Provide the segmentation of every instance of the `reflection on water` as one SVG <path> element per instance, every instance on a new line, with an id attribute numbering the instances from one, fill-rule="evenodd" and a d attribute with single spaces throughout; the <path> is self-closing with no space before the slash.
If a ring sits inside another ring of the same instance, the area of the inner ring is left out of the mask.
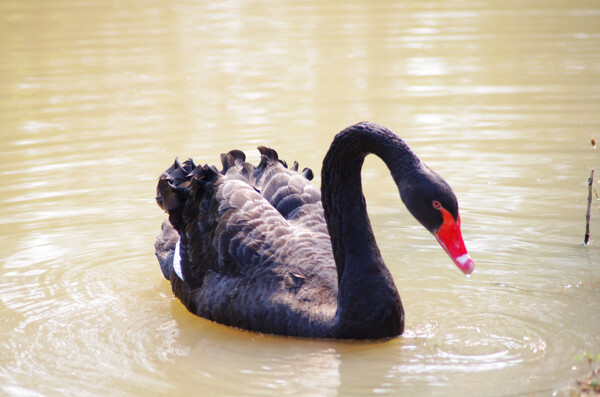
<path id="1" fill-rule="evenodd" d="M 144 394 L 283 395 L 365 395 L 369 394 L 458 395 L 566 394 L 588 367 L 575 358 L 580 352 L 600 353 L 600 299 L 597 200 L 592 207 L 592 245 L 582 246 L 589 169 L 598 167 L 598 154 L 589 141 L 600 132 L 600 39 L 598 2 L 579 0 L 568 3 L 444 2 L 251 3 L 150 0 L 115 4 L 108 2 L 46 1 L 3 1 L 0 6 L 0 153 L 1 157 L 0 222 L 0 390 L 7 395 L 68 394 Z M 217 162 L 219 154 L 233 148 L 245 149 L 251 161 L 258 162 L 257 144 L 271 145 L 285 158 L 320 171 L 320 162 L 334 133 L 364 118 L 379 122 L 400 133 L 419 155 L 450 182 L 460 200 L 463 234 L 477 267 L 470 279 L 457 272 L 433 240 L 405 211 L 385 167 L 378 159 L 366 159 L 363 182 L 378 242 L 401 293 L 407 316 L 405 336 L 382 342 L 342 342 L 281 338 L 242 332 L 192 317 L 172 296 L 153 255 L 153 242 L 163 217 L 153 199 L 156 178 L 176 157 L 196 156 L 197 163 Z"/>

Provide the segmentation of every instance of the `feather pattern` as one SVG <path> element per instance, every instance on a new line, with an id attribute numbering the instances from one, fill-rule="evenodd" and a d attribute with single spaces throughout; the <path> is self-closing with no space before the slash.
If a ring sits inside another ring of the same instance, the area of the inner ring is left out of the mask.
<path id="1" fill-rule="evenodd" d="M 305 168 L 302 173 L 297 173 L 297 162 L 291 170 L 279 159 L 276 150 L 260 146 L 261 160 L 257 168 L 246 162 L 244 152 L 234 150 L 221 156 L 222 168 L 220 172 L 209 166 L 197 167 L 191 159 L 182 163 L 177 160 L 160 178 L 157 190 L 157 201 L 161 207 L 169 212 L 170 223 L 163 223 L 163 231 L 157 240 L 156 246 L 161 268 L 166 269 L 173 253 L 167 253 L 179 238 L 183 280 L 175 280 L 174 291 L 190 311 L 215 321 L 252 330 L 280 334 L 316 334 L 324 332 L 319 325 L 334 317 L 336 308 L 337 286 L 329 236 L 325 224 L 320 192 L 310 181 L 313 172 Z M 179 278 L 171 271 L 162 271 L 166 278 L 172 281 Z M 261 299 L 259 304 L 251 299 Z"/>

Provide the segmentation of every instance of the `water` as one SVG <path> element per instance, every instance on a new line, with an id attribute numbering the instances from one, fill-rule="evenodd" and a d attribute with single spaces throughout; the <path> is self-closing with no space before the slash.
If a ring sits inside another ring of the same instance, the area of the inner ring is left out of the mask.
<path id="1" fill-rule="evenodd" d="M 461 395 L 465 396 L 568 395 L 588 369 L 580 354 L 600 354 L 600 205 L 593 200 L 590 246 L 583 246 L 588 173 L 600 163 L 591 139 L 600 139 L 600 5 L 595 1 L 546 2 L 462 1 L 295 3 L 161 1 L 111 2 L 3 1 L 0 5 L 0 209 L 0 389 L 4 395 L 197 395 Z M 477 269 L 466 279 L 405 210 L 382 162 L 368 158 L 362 178 L 378 243 L 400 291 L 407 315 L 405 336 L 382 342 L 341 342 L 273 337 L 235 330 L 194 317 L 175 300 L 154 259 L 153 242 L 164 216 L 153 201 L 156 179 L 177 155 L 215 164 L 219 154 L 235 147 L 246 151 L 251 161 L 258 161 L 257 144 L 274 146 L 283 158 L 320 171 L 320 162 L 335 132 L 365 118 L 382 123 L 402 135 L 414 150 L 450 182 L 459 198 L 465 240 Z"/>

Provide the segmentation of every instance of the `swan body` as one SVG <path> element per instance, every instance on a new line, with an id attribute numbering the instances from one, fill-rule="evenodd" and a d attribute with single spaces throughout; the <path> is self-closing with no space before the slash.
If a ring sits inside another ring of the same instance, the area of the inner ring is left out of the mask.
<path id="1" fill-rule="evenodd" d="M 275 150 L 260 146 L 261 160 L 257 167 L 247 163 L 243 152 L 235 149 L 221 156 L 222 171 L 210 166 L 196 166 L 191 159 L 181 163 L 177 161 L 160 177 L 157 188 L 157 203 L 169 214 L 155 243 L 156 252 L 164 277 L 171 282 L 173 291 L 190 312 L 213 321 L 253 331 L 281 335 L 353 339 L 376 339 L 401 335 L 404 327 L 404 314 L 399 294 L 377 247 L 369 221 L 362 192 L 360 172 L 365 156 L 373 152 L 387 164 L 407 208 L 436 238 L 462 271 L 469 275 L 474 265 L 465 248 L 461 235 L 457 200 L 448 184 L 421 161 L 400 138 L 386 128 L 375 123 L 363 122 L 347 128 L 336 136 L 323 162 L 320 192 L 312 182 L 313 173 L 307 167 L 300 173 L 296 162 L 289 170 Z"/>

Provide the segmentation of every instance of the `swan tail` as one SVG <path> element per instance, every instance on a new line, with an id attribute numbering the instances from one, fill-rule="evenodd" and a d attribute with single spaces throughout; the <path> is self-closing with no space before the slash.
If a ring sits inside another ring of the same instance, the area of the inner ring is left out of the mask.
<path id="1" fill-rule="evenodd" d="M 196 287 L 200 285 L 206 269 L 200 269 L 193 257 L 201 258 L 211 255 L 212 238 L 218 221 L 215 208 L 210 209 L 213 202 L 215 187 L 222 178 L 222 174 L 216 168 L 209 166 L 196 166 L 190 158 L 183 163 L 176 159 L 173 165 L 162 174 L 158 181 L 156 200 L 158 205 L 168 213 L 168 226 L 164 222 L 162 232 L 158 237 L 155 246 L 157 256 L 164 276 L 171 281 L 175 275 L 191 287 Z"/>

